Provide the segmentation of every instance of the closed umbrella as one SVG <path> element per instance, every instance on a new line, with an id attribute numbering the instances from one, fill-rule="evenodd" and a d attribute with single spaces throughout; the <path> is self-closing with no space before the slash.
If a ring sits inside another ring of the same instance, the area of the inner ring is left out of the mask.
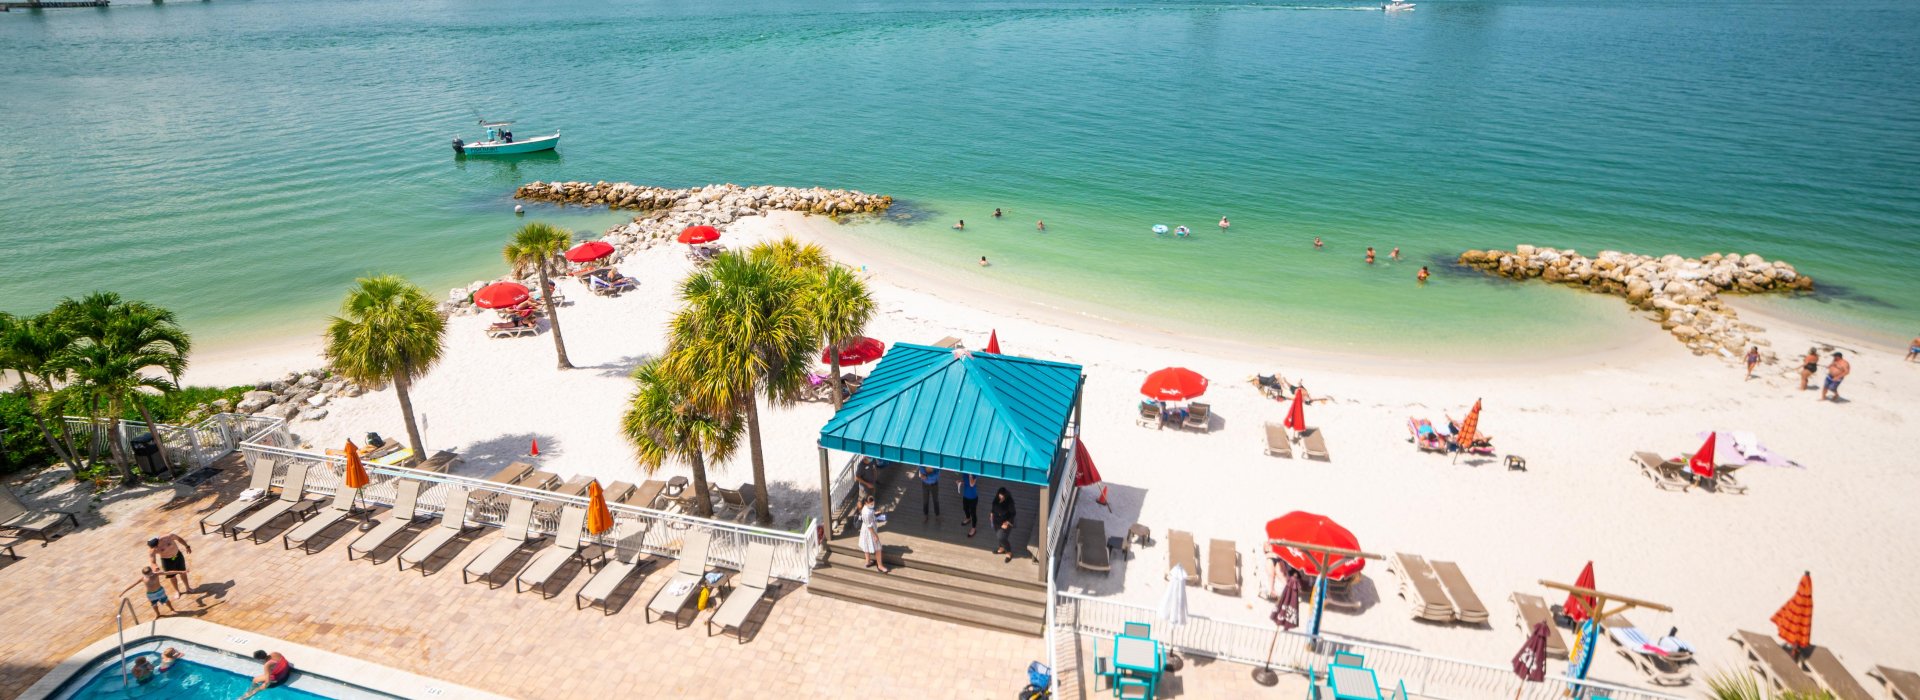
<path id="1" fill-rule="evenodd" d="M 1477 428 L 1480 417 L 1482 406 L 1480 399 L 1476 399 L 1475 404 L 1461 424 L 1458 432 L 1454 437 L 1459 450 L 1464 451 L 1471 447 L 1477 432 Z"/>
<path id="2" fill-rule="evenodd" d="M 1280 595 L 1270 619 L 1276 626 L 1276 632 L 1271 643 L 1266 663 L 1260 668 L 1254 670 L 1252 675 L 1256 682 L 1266 686 L 1271 686 L 1277 684 L 1277 675 L 1271 669 L 1271 659 L 1277 645 L 1281 630 L 1291 630 L 1300 626 L 1299 598 L 1300 594 L 1300 582 L 1298 577 L 1288 574 L 1286 587 Z"/>
<path id="3" fill-rule="evenodd" d="M 605 500 L 603 489 L 596 479 L 591 481 L 588 486 L 589 505 L 587 510 L 586 529 L 590 534 L 599 535 L 611 529 L 613 525 L 613 518 Z"/>
<path id="4" fill-rule="evenodd" d="M 1182 625 L 1188 622 L 1187 602 L 1185 594 L 1185 572 L 1182 566 L 1174 565 L 1167 578 L 1171 582 L 1162 600 L 1158 612 L 1158 619 L 1172 625 Z"/>
<path id="5" fill-rule="evenodd" d="M 1074 460 L 1075 466 L 1075 486 L 1080 487 L 1088 486 L 1103 480 L 1084 444 L 1084 440 L 1076 440 Z"/>
<path id="6" fill-rule="evenodd" d="M 1778 636 L 1786 643 L 1792 647 L 1797 658 L 1811 648 L 1811 627 L 1813 619 L 1813 592 L 1810 572 L 1803 572 L 1803 576 L 1793 597 L 1772 616 L 1771 620 L 1776 626 Z"/>
<path id="7" fill-rule="evenodd" d="M 1283 425 L 1287 428 L 1297 433 L 1306 430 L 1306 425 L 1304 415 L 1304 408 L 1305 392 L 1296 391 Z"/>
<path id="8" fill-rule="evenodd" d="M 1563 606 L 1565 614 L 1575 622 L 1584 621 L 1589 615 L 1589 609 L 1597 602 L 1590 596 L 1585 597 L 1570 593 Z M 1595 580 L 1593 562 L 1589 561 L 1585 566 L 1575 582 L 1576 587 L 1594 590 Z"/>
<path id="9" fill-rule="evenodd" d="M 352 440 L 348 439 L 345 446 L 346 460 L 343 479 L 344 487 L 354 489 L 356 501 L 361 495 L 360 490 L 370 483 L 370 478 L 366 471 L 358 449 Z"/>
<path id="10" fill-rule="evenodd" d="M 473 295 L 476 306 L 491 309 L 512 307 L 527 301 L 530 297 L 530 291 L 523 285 L 511 282 L 497 282 L 481 289 Z"/>
<path id="11" fill-rule="evenodd" d="M 1543 620 L 1535 624 L 1526 642 L 1513 659 L 1513 669 L 1516 675 L 1526 682 L 1540 682 L 1544 681 L 1547 637 L 1550 631 L 1547 622 Z"/>
<path id="12" fill-rule="evenodd" d="M 690 244 L 700 244 L 719 240 L 721 236 L 720 232 L 713 226 L 702 225 L 688 226 L 676 239 L 679 243 Z"/>
<path id="13" fill-rule="evenodd" d="M 1167 401 L 1184 401 L 1204 395 L 1209 383 L 1208 379 L 1192 370 L 1181 367 L 1169 367 L 1154 372 L 1147 377 L 1140 390 L 1142 394 L 1151 398 Z"/>
<path id="14" fill-rule="evenodd" d="M 1708 479 L 1714 478 L 1716 471 L 1716 443 L 1717 433 L 1710 431 L 1700 449 L 1689 458 L 1689 467 L 1695 474 Z"/>

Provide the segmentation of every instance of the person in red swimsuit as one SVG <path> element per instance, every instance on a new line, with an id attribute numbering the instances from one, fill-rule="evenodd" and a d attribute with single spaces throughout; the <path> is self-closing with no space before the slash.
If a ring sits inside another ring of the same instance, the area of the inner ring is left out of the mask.
<path id="1" fill-rule="evenodd" d="M 263 650 L 256 650 L 252 657 L 263 662 L 263 670 L 261 675 L 255 677 L 249 691 L 238 700 L 245 700 L 266 689 L 284 684 L 290 677 L 294 669 L 284 656 L 277 652 L 270 653 Z"/>

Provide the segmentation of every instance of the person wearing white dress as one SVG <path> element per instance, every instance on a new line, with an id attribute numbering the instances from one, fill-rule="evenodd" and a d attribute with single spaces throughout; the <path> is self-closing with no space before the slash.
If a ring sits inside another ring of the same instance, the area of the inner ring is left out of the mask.
<path id="1" fill-rule="evenodd" d="M 866 568 L 876 568 L 882 574 L 890 573 L 890 569 L 884 564 L 881 544 L 877 531 L 878 524 L 875 509 L 875 499 L 871 496 L 862 498 L 860 513 L 859 546 L 866 556 Z"/>

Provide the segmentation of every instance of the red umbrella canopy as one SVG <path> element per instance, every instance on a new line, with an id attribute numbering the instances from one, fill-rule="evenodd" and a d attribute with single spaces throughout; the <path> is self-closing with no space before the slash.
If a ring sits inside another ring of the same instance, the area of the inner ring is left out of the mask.
<path id="1" fill-rule="evenodd" d="M 529 290 L 521 284 L 510 282 L 497 282 L 483 288 L 474 294 L 474 299 L 477 306 L 490 309 L 511 307 L 527 301 L 530 297 Z"/>
<path id="2" fill-rule="evenodd" d="M 678 242 L 689 244 L 707 243 L 720 239 L 721 234 L 715 227 L 704 225 L 688 226 L 677 238 Z"/>
<path id="3" fill-rule="evenodd" d="M 1082 440 L 1076 440 L 1074 460 L 1076 469 L 1075 486 L 1083 487 L 1102 481 L 1093 461 Z"/>
<path id="4" fill-rule="evenodd" d="M 1305 392 L 1296 390 L 1288 413 L 1283 423 L 1284 427 L 1297 432 L 1303 431 L 1307 428 L 1304 417 L 1304 406 Z"/>
<path id="5" fill-rule="evenodd" d="M 1147 377 L 1140 390 L 1143 395 L 1160 400 L 1181 401 L 1198 397 L 1204 394 L 1209 384 L 1207 378 L 1192 370 L 1181 367 L 1169 367 L 1154 372 Z"/>
<path id="6" fill-rule="evenodd" d="M 1513 660 L 1513 669 L 1516 675 L 1528 682 L 1540 682 L 1544 680 L 1547 638 L 1550 631 L 1547 621 L 1542 620 L 1534 625 L 1528 639 Z"/>
<path id="7" fill-rule="evenodd" d="M 1584 621 L 1589 615 L 1588 608 L 1598 602 L 1590 596 L 1584 597 L 1570 593 L 1563 607 L 1566 613 L 1573 621 L 1578 622 Z M 1595 583 L 1593 564 L 1590 560 L 1585 566 L 1575 582 L 1574 586 L 1593 590 Z"/>
<path id="8" fill-rule="evenodd" d="M 876 339 L 865 337 L 858 337 L 839 353 L 839 364 L 843 366 L 854 366 L 874 361 L 882 357 L 885 351 L 885 343 Z M 832 362 L 832 348 L 828 347 L 822 353 L 820 361 L 824 363 Z"/>
<path id="9" fill-rule="evenodd" d="M 1358 550 L 1360 545 L 1356 537 L 1348 530 L 1326 516 L 1300 511 L 1294 511 L 1269 522 L 1266 527 L 1267 538 L 1345 549 Z M 1274 554 L 1291 566 L 1308 575 L 1320 575 L 1320 563 L 1336 561 L 1336 557 L 1321 553 L 1306 552 L 1279 545 L 1270 545 Z M 1336 565 L 1326 574 L 1333 579 L 1345 579 L 1361 571 L 1365 563 L 1364 559 L 1356 558 L 1346 563 Z"/>
<path id="10" fill-rule="evenodd" d="M 586 262 L 600 259 L 612 254 L 615 250 L 612 245 L 603 241 L 586 241 L 566 251 L 565 258 L 572 262 Z"/>
<path id="11" fill-rule="evenodd" d="M 1692 471 L 1702 477 L 1713 478 L 1715 474 L 1715 461 L 1717 432 L 1709 433 L 1703 445 L 1689 460 L 1689 466 Z"/>

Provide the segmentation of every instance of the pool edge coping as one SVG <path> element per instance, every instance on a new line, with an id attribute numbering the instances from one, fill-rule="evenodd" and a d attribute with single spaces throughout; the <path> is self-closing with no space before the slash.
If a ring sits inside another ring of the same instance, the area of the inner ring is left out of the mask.
<path id="1" fill-rule="evenodd" d="M 482 700 L 512 700 L 506 697 L 309 646 L 278 639 L 246 630 L 189 618 L 162 617 L 144 624 L 127 627 L 129 639 L 164 636 L 242 656 L 249 656 L 254 649 L 266 648 L 278 651 L 295 661 L 298 669 L 334 678 L 375 691 L 405 698 L 455 697 Z M 119 648 L 119 634 L 111 634 L 91 644 L 60 662 L 22 693 L 19 700 L 45 700 L 95 660 Z M 243 641 L 236 642 L 231 637 L 242 637 Z"/>

